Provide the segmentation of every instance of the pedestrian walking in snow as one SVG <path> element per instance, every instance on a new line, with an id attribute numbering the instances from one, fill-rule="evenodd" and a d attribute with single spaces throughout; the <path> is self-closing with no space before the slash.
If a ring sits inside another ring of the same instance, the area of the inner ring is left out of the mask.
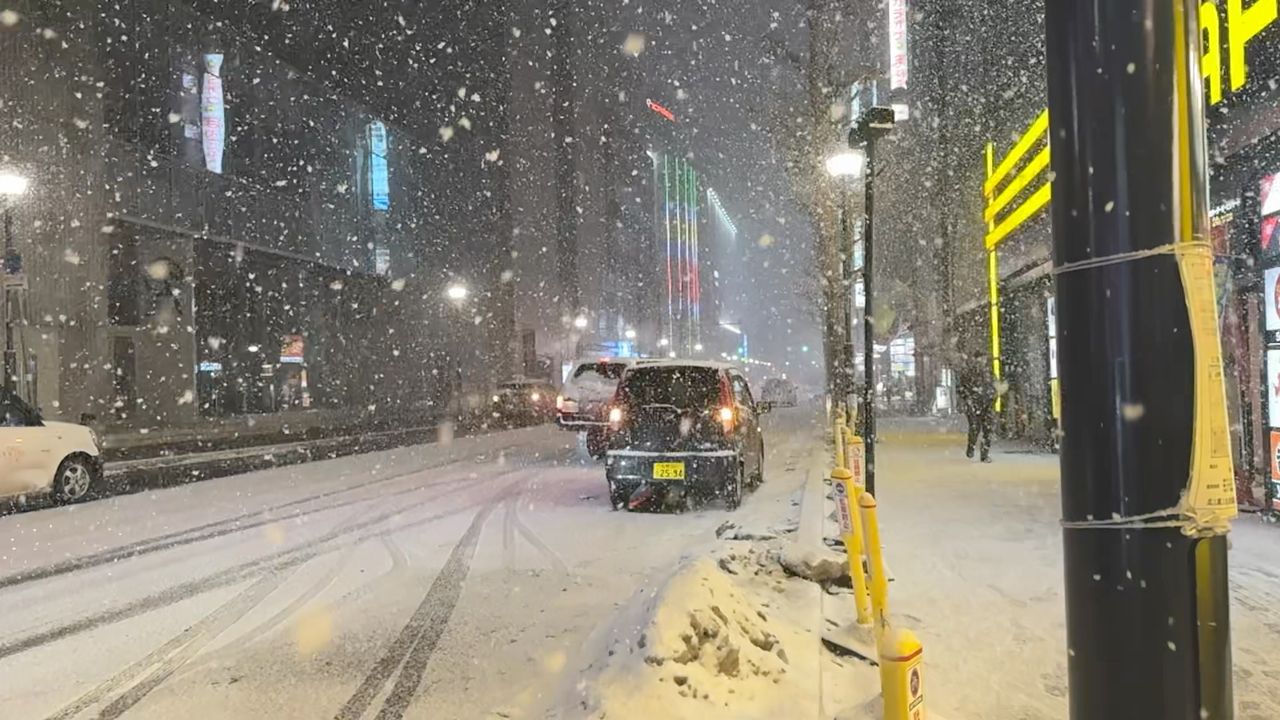
<path id="1" fill-rule="evenodd" d="M 991 438 L 994 421 L 995 386 L 992 378 L 990 357 L 980 352 L 966 358 L 960 373 L 959 384 L 959 395 L 968 423 L 967 457 L 973 458 L 976 444 L 980 446 L 980 457 L 982 462 L 991 462 L 990 454 Z"/>

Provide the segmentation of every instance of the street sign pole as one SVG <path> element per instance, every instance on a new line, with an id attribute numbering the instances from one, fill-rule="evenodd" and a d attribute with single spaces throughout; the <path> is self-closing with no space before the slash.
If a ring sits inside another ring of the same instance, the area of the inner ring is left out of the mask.
<path id="1" fill-rule="evenodd" d="M 1071 720 L 1228 720 L 1232 719 L 1226 539 L 1235 504 L 1208 231 L 1207 170 L 1197 1 L 1063 0 L 1045 4 L 1053 174 L 1052 206 L 1062 408 L 1061 481 L 1070 709 Z"/>
<path id="2" fill-rule="evenodd" d="M 11 393 L 16 393 L 18 369 L 15 338 L 18 288 L 22 280 L 21 258 L 16 249 L 12 229 L 12 217 L 10 209 L 6 206 L 3 215 L 4 249 L 0 288 L 3 293 L 4 348 L 3 353 L 3 388 Z"/>
<path id="3" fill-rule="evenodd" d="M 849 143 L 852 148 L 863 148 L 865 153 L 864 177 L 865 189 L 865 205 L 863 243 L 863 265 L 862 274 L 864 293 L 864 373 L 862 430 L 865 444 L 866 490 L 875 496 L 875 454 L 876 436 L 874 367 L 875 363 L 873 283 L 874 267 L 874 188 L 876 172 L 876 145 L 878 140 L 893 131 L 896 119 L 893 109 L 887 106 L 875 106 L 866 110 L 850 133 Z"/>
<path id="4" fill-rule="evenodd" d="M 864 357 L 863 408 L 865 417 L 862 423 L 865 447 L 866 479 L 866 491 L 875 496 L 875 456 L 876 434 L 874 367 L 873 279 L 874 245 L 873 239 L 874 217 L 874 191 L 876 167 L 875 158 L 876 137 L 871 136 L 866 139 L 865 152 L 865 200 L 863 262 L 862 276 L 864 300 L 863 328 L 864 334 Z"/>

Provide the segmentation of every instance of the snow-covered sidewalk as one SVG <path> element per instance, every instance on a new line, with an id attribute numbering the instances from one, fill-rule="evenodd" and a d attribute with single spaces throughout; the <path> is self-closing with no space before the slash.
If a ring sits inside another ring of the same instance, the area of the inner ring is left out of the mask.
<path id="1" fill-rule="evenodd" d="M 877 448 L 877 492 L 886 557 L 895 579 L 890 588 L 890 609 L 895 621 L 914 630 L 924 644 L 929 712 L 955 719 L 1057 720 L 1068 716 L 1058 458 L 1054 455 L 996 451 L 992 465 L 965 459 L 963 436 L 925 431 L 885 431 Z M 1238 720 L 1273 720 L 1280 717 L 1280 528 L 1263 524 L 1257 516 L 1242 516 L 1233 526 L 1231 562 L 1233 649 Z"/>

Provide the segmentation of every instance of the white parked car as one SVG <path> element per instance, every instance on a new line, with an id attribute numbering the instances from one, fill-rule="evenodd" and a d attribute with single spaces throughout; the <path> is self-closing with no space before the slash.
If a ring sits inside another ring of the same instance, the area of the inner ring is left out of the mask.
<path id="1" fill-rule="evenodd" d="M 84 498 L 92 486 L 101 479 L 101 459 L 99 446 L 91 430 L 81 425 L 43 420 L 35 409 L 11 393 L 0 389 L 0 497 L 48 494 L 58 503 L 74 502 Z"/>

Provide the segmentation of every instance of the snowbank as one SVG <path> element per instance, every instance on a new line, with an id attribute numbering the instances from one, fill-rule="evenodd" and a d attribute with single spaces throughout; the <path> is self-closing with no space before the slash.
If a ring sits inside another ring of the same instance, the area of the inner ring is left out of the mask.
<path id="1" fill-rule="evenodd" d="M 728 542 L 711 554 L 686 561 L 656 590 L 643 592 L 619 613 L 614 623 L 599 632 L 591 645 L 592 660 L 552 717 L 621 720 L 697 720 L 816 717 L 818 712 L 818 640 L 811 629 L 817 609 L 817 585 L 784 574 L 778 563 L 778 542 L 738 542 Z"/>

